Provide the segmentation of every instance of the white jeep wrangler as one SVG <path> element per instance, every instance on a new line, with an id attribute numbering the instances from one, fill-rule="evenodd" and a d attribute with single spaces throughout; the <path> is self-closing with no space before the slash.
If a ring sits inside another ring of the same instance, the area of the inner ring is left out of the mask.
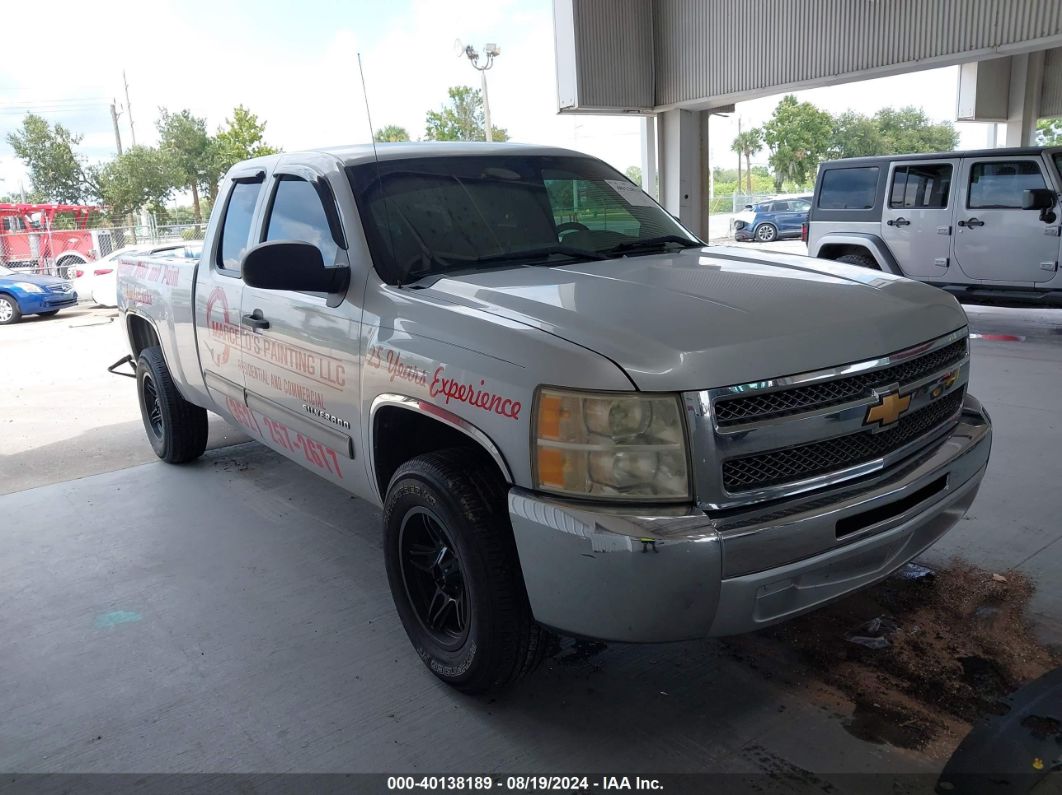
<path id="1" fill-rule="evenodd" d="M 968 301 L 1012 305 L 1062 306 L 1062 275 L 1058 267 L 1061 238 L 1057 200 L 1061 186 L 1062 149 L 1014 148 L 935 154 L 898 155 L 830 161 L 820 167 L 807 230 L 808 256 L 837 260 L 900 275 L 939 286 Z"/>

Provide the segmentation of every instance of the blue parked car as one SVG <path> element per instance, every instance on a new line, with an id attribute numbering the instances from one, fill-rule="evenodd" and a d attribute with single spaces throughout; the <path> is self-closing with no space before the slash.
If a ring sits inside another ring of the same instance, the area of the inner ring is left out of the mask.
<path id="1" fill-rule="evenodd" d="M 803 223 L 807 221 L 812 197 L 800 197 L 793 199 L 780 199 L 763 202 L 747 208 L 736 215 L 734 223 L 734 233 L 736 241 L 748 241 L 767 242 L 788 237 L 800 237 Z"/>
<path id="2" fill-rule="evenodd" d="M 28 273 L 0 266 L 0 325 L 17 323 L 23 315 L 37 314 L 43 316 L 55 315 L 61 309 L 77 305 L 77 294 L 71 282 L 57 277 Z"/>

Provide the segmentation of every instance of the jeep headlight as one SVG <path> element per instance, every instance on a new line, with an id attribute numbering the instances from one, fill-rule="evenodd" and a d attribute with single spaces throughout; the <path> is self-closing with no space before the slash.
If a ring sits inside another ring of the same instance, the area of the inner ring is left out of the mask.
<path id="1" fill-rule="evenodd" d="M 541 388 L 538 393 L 533 415 L 534 448 L 532 469 L 535 487 L 543 491 L 581 497 L 651 501 L 677 501 L 691 499 L 685 432 L 679 396 L 635 393 L 598 393 Z"/>

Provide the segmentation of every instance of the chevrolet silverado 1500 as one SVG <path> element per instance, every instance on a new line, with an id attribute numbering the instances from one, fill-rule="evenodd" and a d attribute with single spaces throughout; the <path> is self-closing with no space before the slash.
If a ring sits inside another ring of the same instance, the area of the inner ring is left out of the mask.
<path id="1" fill-rule="evenodd" d="M 746 632 L 794 616 L 884 578 L 948 531 L 974 500 L 987 464 L 991 439 L 990 418 L 968 391 L 969 355 L 966 316 L 944 291 L 881 272 L 795 256 L 705 246 L 649 197 L 606 163 L 562 149 L 496 144 L 413 144 L 351 147 L 265 157 L 238 164 L 225 177 L 199 262 L 154 255 L 120 265 L 119 303 L 136 367 L 139 400 L 149 441 L 165 462 L 188 462 L 204 452 L 208 409 L 341 488 L 383 507 L 384 561 L 398 614 L 418 654 L 437 677 L 468 692 L 514 682 L 540 659 L 547 631 L 614 641 L 667 641 Z"/>

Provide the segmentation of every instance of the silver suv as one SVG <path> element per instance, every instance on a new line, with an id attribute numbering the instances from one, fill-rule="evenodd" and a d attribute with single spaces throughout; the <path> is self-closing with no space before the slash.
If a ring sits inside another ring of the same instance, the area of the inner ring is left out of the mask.
<path id="1" fill-rule="evenodd" d="M 1012 148 L 949 153 L 857 158 L 826 162 L 820 167 L 807 230 L 808 255 L 865 266 L 937 285 L 968 301 L 1002 304 L 1062 306 L 1062 278 L 1058 266 L 1061 242 L 1058 203 L 1062 149 Z"/>

